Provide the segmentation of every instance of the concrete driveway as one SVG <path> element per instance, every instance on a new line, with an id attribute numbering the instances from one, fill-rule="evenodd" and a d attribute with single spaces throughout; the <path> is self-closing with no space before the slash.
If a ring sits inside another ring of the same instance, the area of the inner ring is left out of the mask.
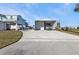
<path id="1" fill-rule="evenodd" d="M 50 54 L 55 55 L 65 55 L 63 54 L 69 55 L 73 55 L 73 54 L 77 55 L 78 54 L 79 56 L 79 36 L 69 34 L 57 31 L 23 31 L 23 35 L 22 39 L 18 42 L 8 46 L 2 49 L 0 49 L 0 54 L 3 55 L 52 55 Z"/>

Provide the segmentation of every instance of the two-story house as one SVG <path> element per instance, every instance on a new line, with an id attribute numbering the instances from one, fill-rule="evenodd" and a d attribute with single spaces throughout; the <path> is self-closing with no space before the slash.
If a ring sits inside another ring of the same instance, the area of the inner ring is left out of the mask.
<path id="1" fill-rule="evenodd" d="M 27 28 L 25 27 L 29 24 L 26 25 L 27 22 L 19 15 L 4 15 L 0 14 L 0 22 L 1 20 L 0 25 L 3 24 L 4 24 L 2 27 L 4 31 L 4 29 L 7 30 L 13 30 L 11 29 L 17 30 Z M 1 30 L 2 30 L 2 29 L 1 28 Z"/>

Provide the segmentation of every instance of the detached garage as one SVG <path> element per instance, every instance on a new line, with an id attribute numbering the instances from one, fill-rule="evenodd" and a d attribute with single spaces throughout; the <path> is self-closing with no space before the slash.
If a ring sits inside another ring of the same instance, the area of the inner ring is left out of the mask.
<path id="1" fill-rule="evenodd" d="M 60 23 L 59 22 L 55 20 L 44 19 L 42 20 L 36 20 L 35 23 L 35 29 L 38 30 L 52 30 L 60 28 Z"/>
<path id="2" fill-rule="evenodd" d="M 0 22 L 0 31 L 5 30 L 6 30 L 6 23 L 5 23 L 1 21 Z"/>

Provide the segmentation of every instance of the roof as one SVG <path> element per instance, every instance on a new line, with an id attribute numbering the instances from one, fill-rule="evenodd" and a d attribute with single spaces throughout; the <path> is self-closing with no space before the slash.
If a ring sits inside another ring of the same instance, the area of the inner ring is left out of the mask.
<path id="1" fill-rule="evenodd" d="M 47 19 L 41 19 L 37 20 L 34 21 L 55 21 L 57 20 Z"/>
<path id="2" fill-rule="evenodd" d="M 38 21 L 42 21 L 40 22 L 46 21 L 50 21 L 54 22 L 56 20 L 35 20 Z"/>
<path id="3" fill-rule="evenodd" d="M 6 18 L 6 16 L 2 14 L 0 14 L 0 17 L 2 17 Z"/>

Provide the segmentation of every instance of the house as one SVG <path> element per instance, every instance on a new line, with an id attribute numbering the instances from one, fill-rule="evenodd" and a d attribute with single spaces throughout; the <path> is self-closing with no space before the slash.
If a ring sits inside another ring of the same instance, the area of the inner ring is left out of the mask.
<path id="1" fill-rule="evenodd" d="M 39 20 L 36 20 L 35 23 L 35 29 L 38 30 L 52 30 L 60 28 L 60 23 L 58 21 L 49 19 L 43 19 Z"/>
<path id="2" fill-rule="evenodd" d="M 0 20 L 2 24 L 0 24 L 1 25 L 4 23 L 5 26 L 1 26 L 3 27 L 7 30 L 14 30 L 12 29 L 17 30 L 26 28 L 27 25 L 25 20 L 19 15 L 4 15 L 0 14 Z M 1 28 L 1 27 L 0 26 L 0 28 Z"/>

